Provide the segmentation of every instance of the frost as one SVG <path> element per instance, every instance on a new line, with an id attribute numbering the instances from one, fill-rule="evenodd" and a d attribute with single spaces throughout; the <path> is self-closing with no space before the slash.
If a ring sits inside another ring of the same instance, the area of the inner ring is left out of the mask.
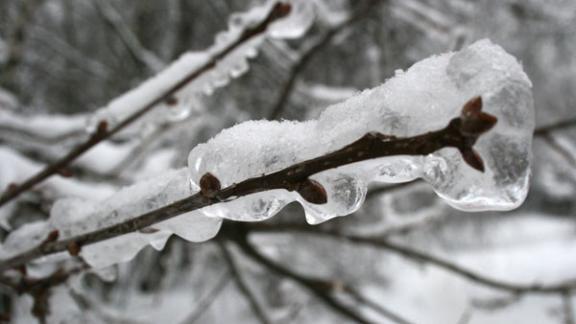
<path id="1" fill-rule="evenodd" d="M 232 78 L 238 78 L 249 70 L 249 59 L 255 57 L 261 44 L 267 39 L 273 40 L 300 37 L 310 26 L 314 17 L 313 4 L 303 0 L 290 1 L 292 8 L 289 15 L 270 24 L 266 32 L 251 38 L 217 61 L 215 67 L 203 73 L 176 93 L 174 97 L 161 104 L 160 108 L 139 120 L 140 128 L 145 128 L 149 125 L 154 125 L 186 118 L 198 108 L 201 94 L 210 95 L 218 88 L 226 86 Z M 251 9 L 245 13 L 235 14 L 230 17 L 228 24 L 228 30 L 217 35 L 214 45 L 204 51 L 186 53 L 160 73 L 124 95 L 112 101 L 105 107 L 97 111 L 89 122 L 88 130 L 93 131 L 101 120 L 105 120 L 113 127 L 148 104 L 152 102 L 174 87 L 187 77 L 196 71 L 200 71 L 238 40 L 244 31 L 259 24 L 264 19 L 277 1 L 269 1 L 265 4 Z"/>
<path id="2" fill-rule="evenodd" d="M 375 159 L 323 172 L 311 177 L 323 184 L 328 193 L 328 203 L 321 205 L 310 204 L 295 193 L 279 190 L 254 194 L 244 198 L 202 209 L 206 215 L 246 221 L 254 221 L 269 218 L 289 202 L 298 201 L 304 206 L 308 222 L 315 224 L 337 216 L 347 215 L 358 209 L 366 194 L 366 187 L 369 182 L 403 182 L 421 178 L 430 183 L 436 192 L 455 208 L 471 211 L 494 210 L 507 210 L 517 207 L 524 199 L 527 193 L 531 155 L 530 149 L 534 123 L 530 81 L 517 61 L 500 47 L 487 40 L 481 40 L 461 51 L 432 57 L 417 63 L 405 72 L 401 72 L 381 86 L 363 92 L 342 103 L 327 108 L 317 120 L 300 123 L 288 121 L 253 121 L 243 123 L 222 132 L 207 143 L 198 146 L 188 155 L 192 186 L 198 188 L 200 177 L 207 172 L 214 174 L 224 186 L 285 168 L 293 164 L 332 152 L 358 139 L 368 132 L 375 131 L 389 135 L 410 136 L 442 128 L 453 118 L 459 115 L 462 105 L 473 96 L 481 95 L 484 102 L 484 110 L 498 117 L 499 121 L 494 129 L 481 137 L 475 146 L 487 165 L 485 173 L 477 172 L 464 163 L 457 150 L 448 148 L 426 156 L 404 156 Z"/>

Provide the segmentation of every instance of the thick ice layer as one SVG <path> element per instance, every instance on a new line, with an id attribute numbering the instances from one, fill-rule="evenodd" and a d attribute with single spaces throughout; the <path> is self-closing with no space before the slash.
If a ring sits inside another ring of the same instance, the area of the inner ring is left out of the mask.
<path id="1" fill-rule="evenodd" d="M 376 88 L 361 93 L 344 102 L 327 108 L 317 120 L 305 122 L 250 121 L 225 130 L 207 143 L 198 146 L 189 154 L 189 169 L 174 170 L 124 189 L 108 198 L 99 201 L 75 198 L 59 200 L 53 207 L 48 223 L 38 223 L 23 227 L 11 233 L 0 251 L 0 257 L 5 258 L 36 245 L 44 239 L 52 229 L 58 229 L 63 239 L 119 223 L 196 193 L 200 177 L 207 172 L 214 174 L 224 186 L 275 171 L 338 149 L 372 131 L 399 136 L 410 136 L 442 128 L 453 118 L 459 115 L 462 105 L 472 97 L 482 95 L 485 111 L 498 117 L 497 126 L 481 137 L 475 147 L 485 161 L 486 172 L 481 173 L 468 166 L 455 149 L 447 148 L 426 156 L 394 156 L 365 161 L 330 170 L 311 176 L 325 187 L 329 202 L 320 205 L 308 203 L 296 193 L 283 190 L 274 190 L 251 195 L 191 212 L 152 226 L 144 231 L 129 234 L 82 248 L 81 254 L 95 269 L 130 259 L 141 249 L 149 244 L 160 250 L 169 236 L 174 233 L 190 241 L 205 241 L 216 235 L 223 218 L 246 221 L 258 221 L 271 217 L 289 202 L 298 201 L 304 206 L 308 222 L 316 223 L 355 212 L 363 202 L 369 182 L 403 182 L 421 178 L 432 185 L 433 189 L 452 206 L 469 211 L 510 209 L 519 205 L 526 196 L 531 155 L 530 150 L 534 122 L 530 82 L 517 61 L 500 47 L 484 39 L 457 53 L 450 53 L 425 59 Z M 29 240 L 20 239 L 31 236 Z"/>
<path id="2" fill-rule="evenodd" d="M 11 233 L 0 250 L 0 257 L 6 258 L 38 245 L 54 229 L 59 230 L 59 239 L 65 239 L 122 222 L 186 197 L 193 194 L 189 185 L 188 170 L 183 169 L 168 172 L 162 175 L 126 188 L 105 199 L 99 200 L 92 200 L 76 198 L 69 198 L 58 200 L 52 208 L 50 219 L 46 222 L 41 222 L 25 226 Z M 221 219 L 210 218 L 198 211 L 180 215 L 167 221 L 159 223 L 142 232 L 132 233 L 91 245 L 84 246 L 81 251 L 81 255 L 92 267 L 99 268 L 132 259 L 138 251 L 149 244 L 158 249 L 162 249 L 166 241 L 171 234 L 175 234 L 187 240 L 194 242 L 205 241 L 215 236 L 220 227 Z M 25 240 L 21 237 L 31 237 Z"/>
<path id="3" fill-rule="evenodd" d="M 317 223 L 354 212 L 364 199 L 367 183 L 374 181 L 385 182 L 403 182 L 421 178 L 430 183 L 436 192 L 455 208 L 471 211 L 513 209 L 523 201 L 527 193 L 531 154 L 530 149 L 534 123 L 534 116 L 530 81 L 517 61 L 500 47 L 487 40 L 482 40 L 461 51 L 432 57 L 418 62 L 405 72 L 400 71 L 383 85 L 363 92 L 342 103 L 327 108 L 318 119 L 302 123 L 291 122 L 257 121 L 243 123 L 222 132 L 207 143 L 198 146 L 188 155 L 192 185 L 196 187 L 201 176 L 207 172 L 214 174 L 225 186 L 253 177 L 279 170 L 301 161 L 320 156 L 343 147 L 371 131 L 398 136 L 410 136 L 442 128 L 453 118 L 458 116 L 464 103 L 475 96 L 482 96 L 485 111 L 496 116 L 498 120 L 496 127 L 480 137 L 475 147 L 485 161 L 486 171 L 481 173 L 469 167 L 456 149 L 447 148 L 426 156 L 404 156 L 381 158 L 326 171 L 312 177 L 324 185 L 328 193 L 328 204 L 314 205 L 302 200 L 298 194 L 280 190 L 255 194 L 227 203 L 203 209 L 207 215 L 249 221 L 254 221 L 270 217 L 290 201 L 298 200 L 303 204 L 309 223 Z"/>
<path id="4" fill-rule="evenodd" d="M 292 9 L 289 15 L 272 23 L 265 32 L 245 42 L 216 62 L 216 66 L 208 71 L 203 73 L 176 93 L 172 99 L 139 121 L 140 125 L 145 129 L 152 124 L 158 124 L 186 118 L 199 106 L 199 94 L 212 94 L 215 90 L 228 84 L 232 78 L 236 78 L 247 72 L 249 68 L 249 59 L 257 55 L 258 50 L 265 39 L 283 39 L 300 37 L 310 25 L 314 17 L 313 3 L 303 0 L 291 0 Z M 101 109 L 90 119 L 88 130 L 93 130 L 101 120 L 106 120 L 112 127 L 157 98 L 173 87 L 188 76 L 202 69 L 208 63 L 241 37 L 242 33 L 247 29 L 255 26 L 265 19 L 273 6 L 278 1 L 269 1 L 263 5 L 253 8 L 246 12 L 232 15 L 229 20 L 228 30 L 217 35 L 214 45 L 204 51 L 190 52 L 184 54 L 163 71 L 122 96 L 112 101 L 105 107 Z"/>

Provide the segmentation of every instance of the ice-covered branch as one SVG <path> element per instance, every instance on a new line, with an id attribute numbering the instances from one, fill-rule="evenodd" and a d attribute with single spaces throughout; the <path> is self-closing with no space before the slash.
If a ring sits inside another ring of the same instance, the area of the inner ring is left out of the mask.
<path id="1" fill-rule="evenodd" d="M 223 76 L 221 71 L 210 76 L 206 75 L 219 69 L 221 64 L 240 64 L 236 62 L 226 62 L 228 56 L 240 48 L 247 52 L 246 46 L 255 46 L 254 42 L 262 42 L 261 36 L 271 33 L 280 37 L 295 31 L 287 31 L 285 25 L 295 24 L 281 19 L 289 15 L 291 11 L 291 5 L 284 3 L 277 3 L 263 8 L 259 8 L 248 15 L 239 17 L 240 23 L 222 37 L 220 41 L 201 57 L 184 57 L 167 72 L 143 85 L 137 91 L 129 93 L 109 105 L 96 119 L 94 125 L 95 131 L 88 140 L 71 150 L 68 154 L 25 181 L 6 190 L 0 198 L 0 207 L 58 172 L 69 165 L 86 152 L 101 142 L 120 132 L 141 118 L 162 103 L 173 104 L 176 99 L 175 95 L 191 83 L 200 79 L 206 79 L 201 83 L 208 83 L 213 87 L 213 83 L 224 78 L 228 81 L 230 72 L 227 67 Z M 263 11 L 268 7 L 268 12 Z"/>
<path id="2" fill-rule="evenodd" d="M 242 197 L 261 192 L 276 190 L 284 190 L 297 193 L 306 202 L 313 205 L 321 205 L 326 203 L 329 197 L 323 184 L 309 177 L 319 173 L 358 162 L 393 156 L 420 156 L 427 155 L 444 148 L 457 148 L 465 162 L 479 171 L 484 171 L 484 165 L 479 155 L 472 148 L 480 136 L 490 130 L 496 123 L 495 117 L 482 111 L 482 102 L 479 96 L 469 101 L 462 110 L 461 116 L 453 119 L 443 129 L 409 137 L 396 137 L 373 132 L 340 149 L 322 156 L 304 161 L 275 172 L 245 180 L 222 188 L 219 180 L 208 172 L 200 179 L 200 191 L 189 197 L 167 205 L 126 221 L 62 240 L 41 245 L 7 259 L 0 263 L 0 271 L 29 262 L 42 256 L 70 250 L 71 247 L 81 247 L 145 229 L 150 226 L 167 220 L 178 215 L 190 212 L 216 204 L 230 202 Z M 74 212 L 71 206 L 66 206 L 67 212 Z M 55 224 L 59 226 L 73 226 L 73 224 Z M 204 217 L 198 215 L 190 217 Z"/>

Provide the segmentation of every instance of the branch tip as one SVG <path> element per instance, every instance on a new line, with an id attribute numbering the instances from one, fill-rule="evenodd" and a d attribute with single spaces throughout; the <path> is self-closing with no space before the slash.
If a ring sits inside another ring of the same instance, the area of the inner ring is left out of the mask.
<path id="1" fill-rule="evenodd" d="M 464 135 L 473 136 L 478 136 L 488 131 L 494 127 L 497 122 L 497 117 L 488 113 L 482 112 L 483 102 L 481 97 L 477 96 L 468 101 L 463 107 L 460 118 L 462 122 L 461 125 L 461 129 Z"/>
<path id="2" fill-rule="evenodd" d="M 485 168 L 484 163 L 481 157 L 478 152 L 473 149 L 469 148 L 471 149 L 461 149 L 460 152 L 465 162 L 471 167 L 483 173 L 485 172 Z"/>

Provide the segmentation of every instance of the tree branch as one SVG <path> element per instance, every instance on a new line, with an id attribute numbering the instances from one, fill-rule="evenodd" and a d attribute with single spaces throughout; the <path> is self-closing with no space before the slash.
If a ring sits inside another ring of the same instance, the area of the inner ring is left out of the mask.
<path id="1" fill-rule="evenodd" d="M 257 25 L 247 29 L 241 34 L 237 40 L 212 57 L 209 61 L 199 68 L 184 77 L 160 95 L 120 122 L 116 126 L 108 131 L 106 121 L 102 121 L 97 130 L 87 141 L 73 149 L 65 156 L 61 159 L 55 162 L 22 183 L 13 187 L 5 192 L 0 198 L 0 207 L 55 174 L 60 170 L 66 167 L 87 151 L 99 143 L 109 138 L 122 130 L 149 112 L 159 104 L 169 99 L 177 92 L 196 79 L 214 68 L 218 62 L 244 43 L 257 36 L 265 32 L 270 24 L 278 19 L 285 17 L 289 12 L 289 6 L 283 3 L 277 3 L 271 10 L 265 19 Z"/>
<path id="2" fill-rule="evenodd" d="M 278 189 L 298 192 L 303 198 L 312 203 L 319 204 L 325 203 L 327 199 L 325 189 L 315 181 L 309 179 L 310 176 L 323 171 L 366 160 L 397 155 L 427 155 L 443 148 L 452 147 L 459 149 L 465 161 L 474 168 L 483 171 L 483 161 L 472 148 L 479 136 L 493 127 L 497 118 L 481 111 L 482 103 L 480 97 L 475 97 L 465 104 L 460 117 L 455 118 L 443 129 L 411 137 L 399 138 L 372 132 L 367 134 L 358 140 L 338 150 L 319 157 L 301 162 L 281 170 L 265 175 L 248 179 L 221 189 L 219 181 L 209 173 L 205 174 L 200 181 L 201 191 L 191 196 L 126 221 L 67 239 L 42 245 L 0 262 L 0 271 L 24 264 L 45 255 L 66 251 L 70 245 L 82 246 L 140 230 L 151 225 L 164 221 L 183 213 L 192 211 L 222 202 L 230 201 L 254 193 Z"/>
<path id="3" fill-rule="evenodd" d="M 259 303 L 256 297 L 250 289 L 241 274 L 231 254 L 223 242 L 218 242 L 218 245 L 221 251 L 221 253 L 225 261 L 229 268 L 233 278 L 237 286 L 240 291 L 247 299 L 251 309 L 257 319 L 263 324 L 269 324 L 271 323 L 262 307 Z"/>
<path id="4" fill-rule="evenodd" d="M 231 281 L 229 277 L 228 278 L 229 272 L 227 271 L 222 274 L 222 275 L 215 286 L 208 293 L 197 305 L 191 313 L 182 323 L 192 324 L 198 320 L 204 313 L 209 307 L 224 290 Z"/>
<path id="5" fill-rule="evenodd" d="M 240 233 L 231 234 L 235 235 L 234 240 L 245 254 L 261 265 L 273 272 L 281 276 L 289 278 L 299 284 L 306 289 L 329 307 L 341 315 L 358 323 L 368 324 L 372 323 L 348 307 L 326 292 L 326 290 L 331 289 L 330 285 L 327 286 L 325 281 L 305 277 L 279 265 L 266 257 L 256 250 L 256 248 L 249 243 L 246 237 L 246 233 Z M 241 226 L 237 226 L 236 229 L 241 228 Z"/>
<path id="6" fill-rule="evenodd" d="M 465 278 L 476 283 L 497 289 L 508 291 L 515 294 L 533 293 L 540 294 L 561 294 L 568 290 L 572 290 L 576 289 L 576 279 L 555 284 L 550 285 L 534 284 L 530 285 L 514 283 L 499 280 L 486 277 L 473 271 L 460 266 L 442 258 L 430 255 L 412 248 L 397 244 L 385 239 L 372 238 L 349 235 L 334 231 L 322 230 L 322 231 L 309 228 L 290 228 L 288 229 L 305 233 L 311 233 L 344 240 L 363 245 L 367 245 L 386 250 L 396 253 L 410 259 L 431 264 Z M 258 230 L 258 226 L 253 228 Z"/>

